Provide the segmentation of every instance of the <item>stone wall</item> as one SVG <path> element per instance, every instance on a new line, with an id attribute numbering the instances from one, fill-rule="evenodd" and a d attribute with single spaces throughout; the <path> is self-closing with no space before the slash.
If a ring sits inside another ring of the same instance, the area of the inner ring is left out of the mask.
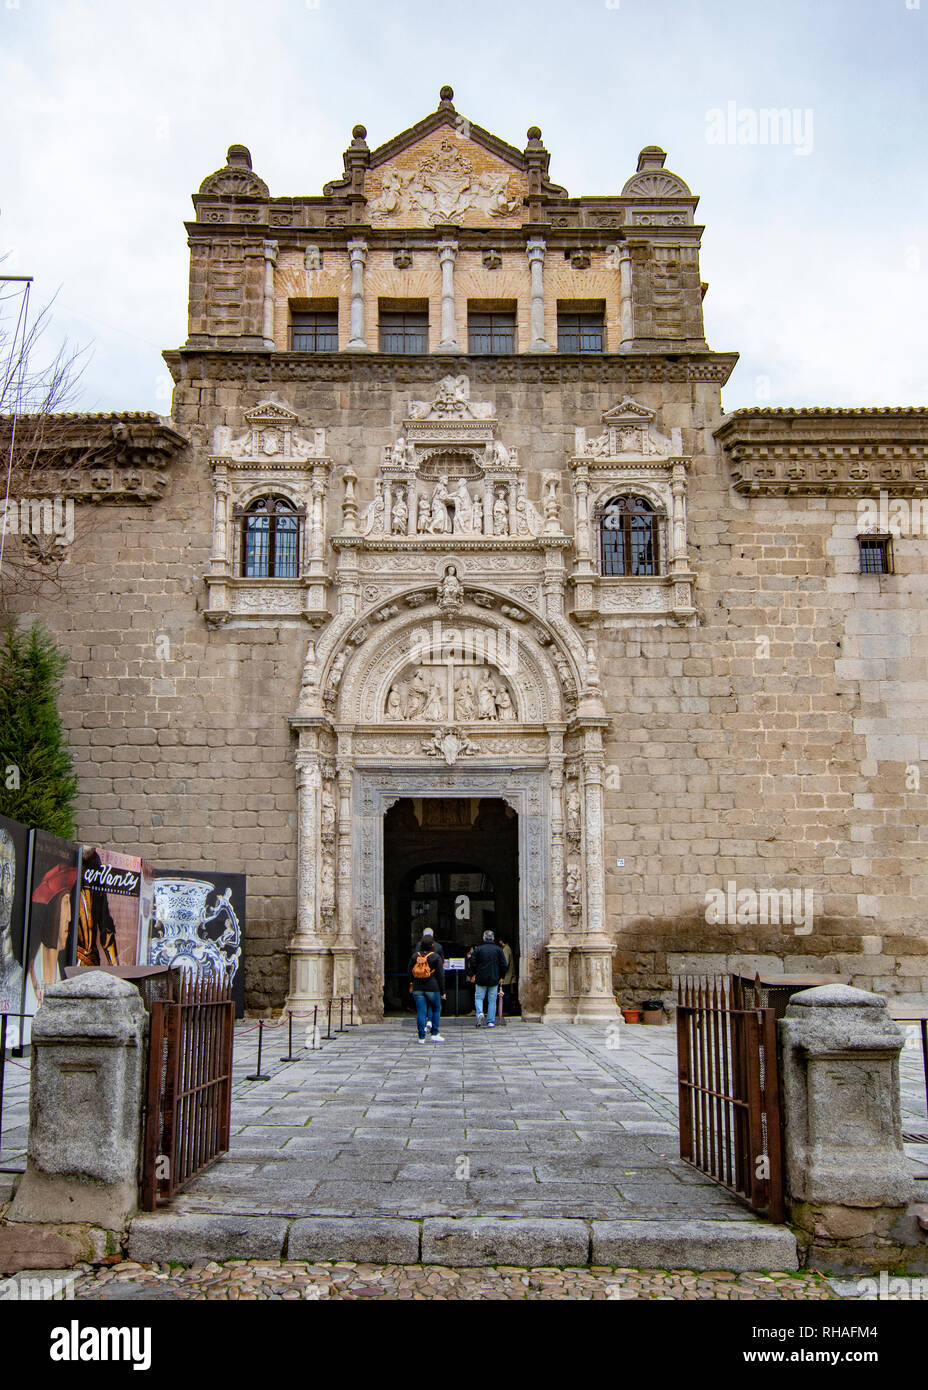
<path id="1" fill-rule="evenodd" d="M 928 969 L 920 795 L 906 789 L 906 768 L 919 759 L 928 649 L 925 564 L 919 539 L 897 540 L 894 577 L 857 575 L 855 502 L 848 498 L 744 498 L 730 488 L 727 461 L 711 433 L 720 421 L 717 386 L 709 382 L 658 382 L 584 381 L 564 366 L 553 384 L 540 367 L 511 381 L 472 361 L 473 396 L 492 401 L 506 444 L 516 445 L 537 505 L 542 470 L 560 468 L 566 528 L 571 524 L 566 462 L 578 423 L 595 432 L 602 413 L 628 393 L 657 412 L 658 429 L 682 428 L 684 450 L 694 458 L 688 485 L 688 522 L 698 615 L 695 626 L 593 624 L 611 729 L 606 740 L 606 911 L 618 944 L 614 974 L 622 1002 L 668 988 L 679 970 L 722 968 L 744 955 L 847 972 L 856 985 L 920 994 Z M 289 717 L 295 710 L 308 631 L 297 619 L 209 628 L 202 617 L 211 528 L 210 441 L 217 424 L 241 428 L 243 411 L 272 396 L 297 411 L 304 427 L 324 427 L 334 467 L 329 487 L 330 530 L 338 527 L 342 469 L 355 469 L 361 505 L 369 500 L 383 445 L 400 435 L 410 399 L 427 398 L 448 362 L 409 361 L 401 383 L 358 359 L 342 381 L 292 380 L 286 357 L 232 373 L 211 357 L 192 355 L 171 362 L 178 375 L 173 424 L 192 444 L 173 466 L 164 499 L 153 504 L 84 506 L 93 528 L 78 526 L 62 601 L 34 605 L 72 657 L 61 703 L 80 777 L 79 820 L 81 837 L 136 851 L 164 868 L 244 869 L 249 873 L 247 998 L 250 1008 L 279 1006 L 286 994 L 286 945 L 295 921 L 296 793 Z M 706 922 L 705 893 L 731 881 L 740 888 L 797 888 L 815 893 L 812 931 L 785 924 Z"/>

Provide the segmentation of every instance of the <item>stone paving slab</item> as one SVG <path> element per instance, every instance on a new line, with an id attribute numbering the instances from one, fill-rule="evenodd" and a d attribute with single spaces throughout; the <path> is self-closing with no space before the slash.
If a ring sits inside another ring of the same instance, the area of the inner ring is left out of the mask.
<path id="1" fill-rule="evenodd" d="M 795 1270 L 798 1266 L 795 1239 L 786 1228 L 758 1222 L 720 1222 L 681 1220 L 649 1224 L 632 1221 L 594 1222 L 592 1228 L 592 1263 L 613 1264 L 631 1267 L 671 1267 L 681 1263 L 695 1269 L 755 1270 L 760 1269 Z"/>

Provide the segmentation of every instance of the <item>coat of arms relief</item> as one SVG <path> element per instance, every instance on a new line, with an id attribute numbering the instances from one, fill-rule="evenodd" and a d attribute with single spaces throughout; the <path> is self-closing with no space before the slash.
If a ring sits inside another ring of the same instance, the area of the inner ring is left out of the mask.
<path id="1" fill-rule="evenodd" d="M 476 213 L 495 219 L 513 218 L 519 215 L 523 206 L 524 190 L 516 174 L 504 170 L 478 172 L 469 158 L 451 139 L 445 139 L 438 149 L 422 158 L 416 168 L 409 170 L 390 165 L 379 177 L 373 174 L 368 210 L 376 219 L 389 219 L 420 214 L 428 225 L 453 223 Z"/>

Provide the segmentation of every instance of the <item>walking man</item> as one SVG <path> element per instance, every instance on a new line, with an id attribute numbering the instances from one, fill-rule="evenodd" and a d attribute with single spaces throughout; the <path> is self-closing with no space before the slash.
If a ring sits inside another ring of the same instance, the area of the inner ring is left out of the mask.
<path id="1" fill-rule="evenodd" d="M 441 999 L 445 998 L 444 983 L 443 958 L 435 949 L 433 939 L 431 935 L 423 937 L 409 961 L 410 987 L 416 1007 L 418 1042 L 423 1045 L 430 1034 L 433 1041 L 445 1041 L 440 1032 Z"/>
<path id="2" fill-rule="evenodd" d="M 475 983 L 476 1026 L 495 1027 L 498 993 L 500 985 L 507 968 L 506 960 L 503 951 L 495 942 L 494 932 L 484 931 L 482 943 L 476 947 L 471 958 L 471 969 Z"/>

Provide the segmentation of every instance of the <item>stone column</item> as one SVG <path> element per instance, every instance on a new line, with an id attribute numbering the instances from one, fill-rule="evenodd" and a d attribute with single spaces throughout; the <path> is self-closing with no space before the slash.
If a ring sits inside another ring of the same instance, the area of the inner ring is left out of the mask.
<path id="1" fill-rule="evenodd" d="M 617 249 L 619 259 L 621 347 L 627 348 L 632 346 L 634 339 L 634 328 L 632 282 L 632 266 L 628 242 L 622 242 Z"/>
<path id="2" fill-rule="evenodd" d="M 337 823 L 337 936 L 333 951 L 333 998 L 347 997 L 355 993 L 354 983 L 356 950 L 353 931 L 352 793 L 353 776 L 351 753 L 351 731 L 339 730 L 339 754 L 336 763 Z M 361 1022 L 357 999 L 355 1005 L 355 1019 Z"/>
<path id="3" fill-rule="evenodd" d="M 264 279 L 263 332 L 264 346 L 272 350 L 275 346 L 274 329 L 275 306 L 274 271 L 278 253 L 278 243 L 274 241 L 263 241 L 263 251 L 265 264 Z"/>
<path id="4" fill-rule="evenodd" d="M 817 1261 L 880 1268 L 907 1262 L 916 1250 L 923 1260 L 925 1245 L 919 1241 L 915 1220 L 904 1215 L 914 1190 L 902 1145 L 899 1058 L 905 1039 L 904 1030 L 891 1020 L 884 997 L 842 985 L 815 987 L 793 996 L 779 1025 L 782 1061 L 781 1092 L 784 1115 L 785 1164 L 790 1218 L 807 1257 Z"/>
<path id="5" fill-rule="evenodd" d="M 563 733 L 549 732 L 549 757 L 551 800 L 551 934 L 546 948 L 548 959 L 548 998 L 543 1011 L 543 1021 L 571 1020 L 573 1016 L 569 990 L 569 966 L 570 946 L 564 923 L 564 828 L 563 805 L 564 767 Z"/>
<path id="6" fill-rule="evenodd" d="M 612 989 L 612 959 L 615 946 L 606 931 L 604 896 L 604 776 L 601 723 L 591 724 L 585 731 L 582 764 L 583 833 L 585 908 L 585 933 L 575 948 L 580 957 L 580 989 L 576 1017 L 577 1021 L 593 1018 L 617 1018 L 619 1013 Z"/>
<path id="7" fill-rule="evenodd" d="M 438 347 L 439 352 L 459 352 L 456 333 L 456 323 L 454 289 L 454 264 L 458 247 L 456 242 L 449 240 L 440 242 L 438 247 L 442 276 L 441 319 L 441 340 Z"/>
<path id="8" fill-rule="evenodd" d="M 538 237 L 529 239 L 526 248 L 531 274 L 531 336 L 530 351 L 552 351 L 545 337 L 545 319 L 543 277 L 543 267 L 546 249 L 546 244 L 543 238 Z"/>
<path id="9" fill-rule="evenodd" d="M 30 1110 L 27 1167 L 8 1216 L 12 1221 L 85 1223 L 120 1232 L 138 1207 L 138 1185 L 148 1017 L 137 989 L 124 980 L 96 971 L 50 986 L 33 1023 Z"/>
<path id="10" fill-rule="evenodd" d="M 364 271 L 367 253 L 367 245 L 363 239 L 355 239 L 348 242 L 351 270 L 350 338 L 346 346 L 348 351 L 369 351 L 365 336 Z"/>
<path id="11" fill-rule="evenodd" d="M 303 1018 L 311 1013 L 314 1005 L 324 1003 L 328 996 L 329 948 L 320 940 L 319 885 L 322 857 L 321 848 L 320 797 L 322 780 L 320 755 L 315 745 L 314 730 L 301 730 L 299 739 L 309 745 L 301 748 L 296 757 L 298 796 L 297 928 L 288 948 L 291 959 L 290 993 L 284 1008 Z"/>

